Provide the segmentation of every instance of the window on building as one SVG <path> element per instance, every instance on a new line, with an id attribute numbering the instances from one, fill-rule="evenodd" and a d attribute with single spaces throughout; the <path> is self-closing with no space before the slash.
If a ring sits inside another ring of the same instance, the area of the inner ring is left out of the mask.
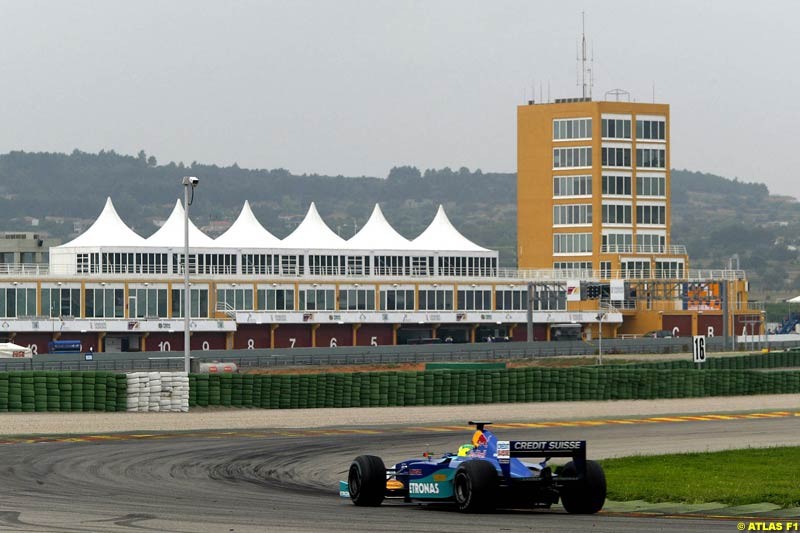
<path id="1" fill-rule="evenodd" d="M 665 250 L 665 242 L 666 238 L 665 235 L 659 234 L 643 233 L 639 232 L 636 236 L 636 240 L 637 248 L 640 253 L 663 253 Z"/>
<path id="2" fill-rule="evenodd" d="M 631 183 L 632 179 L 631 176 L 610 175 L 604 174 L 602 177 L 602 195 L 612 195 L 631 196 Z"/>
<path id="3" fill-rule="evenodd" d="M 139 318 L 164 318 L 168 317 L 167 310 L 167 289 L 147 288 L 130 288 L 128 302 L 129 307 L 128 316 Z"/>
<path id="4" fill-rule="evenodd" d="M 665 121 L 641 120 L 636 120 L 636 135 L 637 139 L 646 140 L 666 140 L 666 125 Z"/>
<path id="5" fill-rule="evenodd" d="M 491 294 L 491 290 L 473 289 L 459 289 L 457 293 L 457 310 L 477 311 L 484 310 L 492 310 Z"/>
<path id="6" fill-rule="evenodd" d="M 641 196 L 666 197 L 666 180 L 665 176 L 637 176 L 637 196 Z"/>
<path id="7" fill-rule="evenodd" d="M 300 311 L 332 311 L 336 310 L 335 291 L 332 289 L 299 289 L 299 305 Z"/>
<path id="8" fill-rule="evenodd" d="M 639 204 L 636 209 L 637 213 L 637 224 L 654 225 L 666 225 L 666 209 L 664 205 L 655 205 Z"/>
<path id="9" fill-rule="evenodd" d="M 432 311 L 453 310 L 453 290 L 436 289 L 424 290 L 420 289 L 418 293 L 419 301 L 419 309 L 422 310 Z"/>
<path id="10" fill-rule="evenodd" d="M 86 318 L 124 318 L 125 301 L 124 300 L 124 289 L 120 288 L 85 288 L 85 297 L 84 301 L 85 313 Z M 131 317 L 136 316 L 136 309 L 133 309 L 129 312 Z M 51 297 L 52 302 L 52 296 L 53 289 L 50 289 Z M 46 288 L 43 292 L 43 302 L 44 300 L 44 292 Z"/>
<path id="11" fill-rule="evenodd" d="M 553 225 L 567 225 L 592 224 L 592 204 L 560 204 L 553 206 Z"/>
<path id="12" fill-rule="evenodd" d="M 592 196 L 592 176 L 553 176 L 553 196 Z"/>
<path id="13" fill-rule="evenodd" d="M 165 274 L 169 272 L 168 263 L 168 254 L 164 253 L 135 253 L 135 273 L 154 274 Z"/>
<path id="14" fill-rule="evenodd" d="M 592 163 L 592 147 L 570 147 L 568 148 L 553 148 L 553 168 L 566 168 L 591 167 Z"/>
<path id="15" fill-rule="evenodd" d="M 199 318 L 207 318 L 209 315 L 209 306 L 208 289 L 196 289 L 192 288 L 190 291 L 190 300 L 191 310 L 190 317 Z M 172 289 L 172 318 L 184 317 L 184 293 L 183 289 Z"/>
<path id="16" fill-rule="evenodd" d="M 604 203 L 602 205 L 602 222 L 605 224 L 621 224 L 628 225 L 632 224 L 632 208 L 631 204 L 611 203 Z"/>
<path id="17" fill-rule="evenodd" d="M 631 139 L 631 119 L 609 119 L 603 118 L 601 122 L 602 134 L 602 138 L 609 139 Z"/>
<path id="18" fill-rule="evenodd" d="M 242 254 L 242 274 L 269 275 L 279 275 L 279 262 L 277 254 Z"/>
<path id="19" fill-rule="evenodd" d="M 650 261 L 646 260 L 642 261 L 621 261 L 621 269 L 622 277 L 629 279 L 633 278 L 638 279 L 645 279 L 650 278 Z"/>
<path id="20" fill-rule="evenodd" d="M 609 253 L 628 253 L 632 252 L 632 233 L 608 233 L 602 235 L 602 239 L 603 251 Z"/>
<path id="21" fill-rule="evenodd" d="M 16 318 L 33 317 L 37 316 L 36 306 L 37 302 L 35 288 L 0 288 L 0 317 L 7 318 Z M 80 317 L 80 311 L 79 288 L 78 291 L 78 312 L 75 316 Z"/>
<path id="22" fill-rule="evenodd" d="M 496 309 L 503 311 L 514 311 L 527 310 L 527 289 L 515 289 L 498 289 L 495 291 Z"/>
<path id="23" fill-rule="evenodd" d="M 655 277 L 662 279 L 682 279 L 684 276 L 684 266 L 683 262 L 677 261 L 655 261 Z"/>
<path id="24" fill-rule="evenodd" d="M 230 310 L 253 310 L 253 290 L 248 288 L 226 288 L 217 290 L 217 304 L 221 309 Z"/>
<path id="25" fill-rule="evenodd" d="M 380 305 L 381 311 L 414 311 L 414 291 L 410 289 L 383 289 L 381 292 L 381 298 Z"/>
<path id="26" fill-rule="evenodd" d="M 557 119 L 553 120 L 553 140 L 582 139 L 590 139 L 592 135 L 592 118 L 578 118 L 576 119 Z"/>
<path id="27" fill-rule="evenodd" d="M 666 168 L 666 150 L 662 148 L 636 148 L 636 166 L 639 168 Z"/>
<path id="28" fill-rule="evenodd" d="M 400 256 L 374 256 L 374 265 L 375 275 L 382 276 L 395 276 L 410 275 L 410 260 L 408 257 Z"/>
<path id="29" fill-rule="evenodd" d="M 375 310 L 375 289 L 339 289 L 339 311 L 352 311 Z"/>
<path id="30" fill-rule="evenodd" d="M 587 271 L 592 271 L 592 263 L 584 261 L 562 261 L 560 262 L 554 262 L 552 267 L 556 270 L 564 270 Z"/>
<path id="31" fill-rule="evenodd" d="M 257 291 L 258 301 L 258 310 L 277 311 L 294 311 L 294 289 L 289 289 L 279 288 L 277 289 L 260 289 Z"/>
<path id="32" fill-rule="evenodd" d="M 553 235 L 553 253 L 569 254 L 572 253 L 592 253 L 592 233 L 557 233 Z"/>
<path id="33" fill-rule="evenodd" d="M 608 279 L 611 277 L 611 261 L 600 261 L 600 274 L 601 278 Z"/>
<path id="34" fill-rule="evenodd" d="M 615 147 L 602 147 L 601 151 L 602 159 L 602 166 L 607 167 L 631 167 L 631 148 Z"/>

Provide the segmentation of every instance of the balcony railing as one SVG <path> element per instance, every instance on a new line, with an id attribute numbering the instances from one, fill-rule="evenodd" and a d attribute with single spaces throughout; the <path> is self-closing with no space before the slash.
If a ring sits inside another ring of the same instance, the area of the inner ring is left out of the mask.
<path id="1" fill-rule="evenodd" d="M 617 253 L 640 254 L 677 255 L 687 255 L 687 251 L 685 245 L 647 245 L 616 244 L 612 245 L 601 245 L 601 253 Z"/>
<path id="2" fill-rule="evenodd" d="M 210 281 L 246 278 L 256 280 L 313 280 L 326 278 L 357 281 L 372 280 L 379 282 L 395 282 L 399 279 L 407 279 L 417 283 L 485 279 L 487 283 L 504 281 L 515 283 L 579 280 L 644 279 L 659 279 L 693 281 L 722 280 L 745 280 L 746 276 L 744 270 L 709 269 L 684 271 L 682 276 L 677 269 L 633 269 L 611 270 L 583 269 L 520 269 L 506 268 L 462 269 L 445 274 L 432 272 L 414 271 L 410 273 L 378 274 L 319 270 L 314 273 L 238 273 L 227 267 L 222 271 L 213 271 L 199 274 L 191 273 L 193 279 Z M 89 279 L 109 279 L 116 278 L 135 279 L 144 277 L 170 280 L 183 278 L 182 270 L 176 273 L 129 270 L 125 271 L 103 272 L 94 269 L 80 273 L 75 266 L 57 265 L 51 268 L 46 264 L 0 264 L 0 278 L 22 279 L 39 277 Z"/>

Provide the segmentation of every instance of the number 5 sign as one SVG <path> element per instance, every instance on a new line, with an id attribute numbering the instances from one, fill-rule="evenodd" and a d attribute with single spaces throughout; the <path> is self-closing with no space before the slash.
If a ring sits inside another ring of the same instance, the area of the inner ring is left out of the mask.
<path id="1" fill-rule="evenodd" d="M 706 349 L 705 344 L 706 340 L 705 336 L 693 336 L 693 362 L 698 364 L 706 362 Z"/>

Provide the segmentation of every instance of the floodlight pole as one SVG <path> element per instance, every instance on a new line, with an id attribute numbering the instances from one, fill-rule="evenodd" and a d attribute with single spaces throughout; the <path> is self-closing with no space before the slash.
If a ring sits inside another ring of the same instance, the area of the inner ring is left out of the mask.
<path id="1" fill-rule="evenodd" d="M 184 177 L 182 181 L 184 188 L 184 255 L 183 260 L 184 282 L 184 371 L 188 374 L 190 371 L 190 316 L 191 304 L 189 274 L 189 225 L 190 187 L 192 191 L 199 181 L 196 177 Z"/>

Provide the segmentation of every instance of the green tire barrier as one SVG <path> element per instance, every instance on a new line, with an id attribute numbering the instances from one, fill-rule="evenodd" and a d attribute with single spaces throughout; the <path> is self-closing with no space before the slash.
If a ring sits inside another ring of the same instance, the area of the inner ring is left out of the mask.
<path id="1" fill-rule="evenodd" d="M 800 367 L 800 349 L 793 349 L 789 351 L 750 354 L 745 356 L 709 357 L 702 366 L 707 369 L 733 370 L 738 369 L 758 369 L 781 368 Z M 684 360 L 677 360 L 619 365 L 624 368 L 651 369 L 690 369 L 696 366 L 688 357 Z"/>
<path id="2" fill-rule="evenodd" d="M 544 368 L 536 367 L 496 370 L 442 370 L 418 372 L 396 372 L 334 373 L 291 375 L 282 374 L 244 375 L 190 375 L 190 385 L 195 391 L 190 397 L 190 406 L 235 406 L 277 409 L 362 407 L 527 402 L 645 399 L 792 393 L 800 393 L 800 372 L 756 372 L 751 370 L 631 368 L 627 365 L 614 366 L 570 368 Z"/>
<path id="3" fill-rule="evenodd" d="M 14 372 L 0 372 L 0 412 L 42 412 L 79 411 L 104 411 L 113 412 L 126 410 L 126 375 L 109 372 L 20 371 Z"/>

